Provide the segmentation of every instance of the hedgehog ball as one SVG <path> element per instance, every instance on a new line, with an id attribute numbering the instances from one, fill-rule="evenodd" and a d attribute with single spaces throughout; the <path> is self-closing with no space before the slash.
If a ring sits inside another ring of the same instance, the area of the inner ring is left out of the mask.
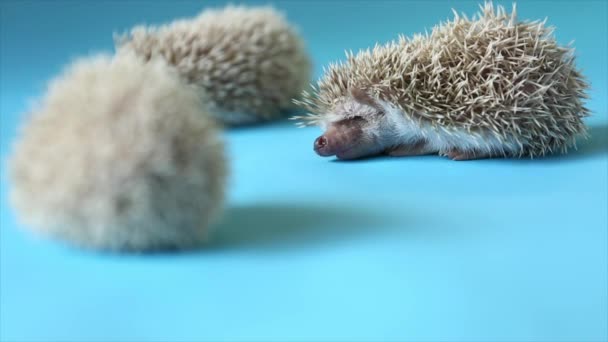
<path id="1" fill-rule="evenodd" d="M 223 146 L 213 120 L 206 111 L 201 96 L 191 87 L 180 82 L 178 76 L 161 60 L 144 64 L 130 54 L 120 54 L 114 57 L 98 55 L 76 61 L 49 85 L 47 94 L 31 112 L 9 160 L 10 177 L 12 182 L 11 200 L 23 223 L 36 233 L 66 241 L 79 246 L 107 250 L 143 251 L 194 247 L 205 241 L 209 225 L 219 213 L 223 201 L 226 166 Z"/>
<path id="2" fill-rule="evenodd" d="M 295 28 L 286 19 L 283 14 L 270 7 L 227 6 L 223 8 L 203 10 L 197 17 L 179 20 L 160 26 L 137 26 L 124 36 L 117 39 L 117 50 L 132 50 L 145 61 L 156 56 L 163 58 L 176 69 L 185 81 L 196 86 L 208 96 L 211 112 L 222 123 L 228 125 L 241 125 L 277 119 L 294 107 L 292 99 L 297 98 L 310 83 L 311 64 L 302 39 Z"/>

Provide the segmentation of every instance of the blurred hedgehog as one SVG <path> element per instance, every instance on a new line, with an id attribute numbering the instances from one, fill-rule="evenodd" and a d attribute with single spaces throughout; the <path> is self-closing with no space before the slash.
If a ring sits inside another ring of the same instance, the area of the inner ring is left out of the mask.
<path id="1" fill-rule="evenodd" d="M 277 118 L 283 111 L 293 108 L 292 99 L 299 96 L 310 81 L 311 66 L 301 38 L 280 13 L 269 7 L 257 7 L 229 6 L 222 9 L 205 10 L 197 18 L 176 21 L 168 25 L 153 27 L 140 26 L 133 28 L 129 34 L 116 38 L 117 50 L 131 50 L 146 61 L 159 55 L 177 69 L 179 73 L 187 82 L 199 86 L 208 96 L 212 113 L 222 122 L 229 125 L 248 124 Z"/>
<path id="2" fill-rule="evenodd" d="M 347 62 L 331 65 L 313 93 L 304 93 L 303 101 L 295 101 L 313 112 L 307 116 L 299 117 L 301 125 L 320 125 L 326 132 L 314 141 L 314 149 L 321 156 L 336 156 L 341 159 L 351 159 L 380 154 L 407 156 L 439 153 L 455 160 L 462 160 L 494 157 L 534 157 L 557 151 L 565 152 L 575 144 L 576 135 L 587 135 L 582 119 L 590 114 L 581 101 L 586 97 L 587 84 L 574 65 L 573 49 L 559 46 L 552 34 L 553 28 L 545 26 L 545 21 L 517 22 L 515 7 L 509 16 L 500 5 L 496 11 L 491 3 L 485 2 L 480 13 L 471 20 L 454 12 L 455 19 L 434 27 L 431 34 L 416 35 L 411 39 L 401 37 L 395 41 L 356 54 L 347 53 Z"/>
<path id="3" fill-rule="evenodd" d="M 212 118 L 205 110 L 200 96 L 196 90 L 180 81 L 179 76 L 160 61 L 143 64 L 134 55 L 120 54 L 114 57 L 100 55 L 76 61 L 51 83 L 44 99 L 32 112 L 21 133 L 8 164 L 12 183 L 12 203 L 22 218 L 35 232 L 65 240 L 81 246 L 109 250 L 133 250 L 138 251 L 194 247 L 204 241 L 210 221 L 217 216 L 224 197 L 225 169 L 224 150 Z"/>

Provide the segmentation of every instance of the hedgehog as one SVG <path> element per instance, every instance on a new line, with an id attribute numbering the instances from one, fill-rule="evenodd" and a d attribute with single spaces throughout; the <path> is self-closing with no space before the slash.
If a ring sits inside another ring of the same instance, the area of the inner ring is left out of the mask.
<path id="1" fill-rule="evenodd" d="M 185 82 L 196 85 L 207 95 L 211 111 L 219 121 L 228 126 L 250 124 L 276 119 L 295 108 L 291 100 L 299 95 L 310 83 L 311 64 L 302 40 L 295 28 L 288 23 L 283 14 L 270 7 L 227 6 L 219 9 L 207 9 L 194 18 L 178 20 L 162 26 L 136 26 L 129 33 L 115 36 L 117 50 L 132 50 L 145 61 L 159 55 L 177 69 Z"/>
<path id="2" fill-rule="evenodd" d="M 583 118 L 590 114 L 583 104 L 588 86 L 582 74 L 575 66 L 574 48 L 558 45 L 553 34 L 554 28 L 546 25 L 546 21 L 517 21 L 515 4 L 510 15 L 500 5 L 495 9 L 491 2 L 486 2 L 471 20 L 453 10 L 455 19 L 435 26 L 430 34 L 417 34 L 410 38 L 401 36 L 396 40 L 357 53 L 347 52 L 345 62 L 333 63 L 311 91 L 295 102 L 309 110 L 309 115 L 295 117 L 300 126 L 317 125 L 325 132 L 314 141 L 314 149 L 320 156 L 335 156 L 339 159 L 353 159 L 378 155 L 405 156 L 436 154 L 455 160 L 466 160 L 497 157 L 517 158 L 526 156 L 532 158 L 555 152 L 567 152 L 569 147 L 574 147 L 577 136 L 587 136 Z"/>
<path id="3" fill-rule="evenodd" d="M 19 217 L 33 232 L 85 248 L 113 251 L 146 251 L 195 247 L 207 240 L 209 224 L 218 216 L 223 202 L 226 173 L 224 149 L 215 121 L 205 109 L 204 100 L 195 88 L 182 83 L 179 76 L 161 60 L 143 64 L 135 55 L 124 53 L 113 57 L 103 54 L 94 55 L 76 60 L 49 84 L 47 93 L 30 111 L 8 161 L 9 175 L 12 183 L 11 201 Z"/>

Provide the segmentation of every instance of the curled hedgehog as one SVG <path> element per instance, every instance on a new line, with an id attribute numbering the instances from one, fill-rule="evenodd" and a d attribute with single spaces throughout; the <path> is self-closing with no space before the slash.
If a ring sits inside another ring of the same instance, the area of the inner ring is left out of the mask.
<path id="1" fill-rule="evenodd" d="M 210 225 L 220 214 L 224 199 L 227 164 L 223 144 L 214 120 L 205 109 L 204 100 L 193 87 L 181 82 L 178 75 L 161 61 L 146 63 L 129 54 L 120 54 L 113 57 L 102 54 L 76 60 L 50 83 L 46 94 L 31 111 L 16 142 L 8 163 L 11 185 L 11 201 L 20 219 L 33 232 L 88 248 L 117 251 L 145 251 L 165 249 L 197 248 L 206 241 Z"/>
<path id="2" fill-rule="evenodd" d="M 587 134 L 583 119 L 590 113 L 583 103 L 588 85 L 574 63 L 573 49 L 558 45 L 553 35 L 553 28 L 545 25 L 545 21 L 517 22 L 515 5 L 510 16 L 501 5 L 496 8 L 488 2 L 480 6 L 481 12 L 471 19 L 454 11 L 455 19 L 434 27 L 431 33 L 410 38 L 402 37 L 395 41 L 354 54 L 348 52 L 346 62 L 331 65 L 312 92 L 304 92 L 303 99 L 294 101 L 312 113 L 298 118 L 300 125 L 317 125 L 326 131 L 314 141 L 314 149 L 321 156 L 335 156 L 340 159 L 353 159 L 382 154 L 401 156 L 440 154 L 455 160 L 465 160 L 495 157 L 535 157 L 558 151 L 565 152 L 574 145 L 577 136 Z"/>
<path id="3" fill-rule="evenodd" d="M 206 95 L 210 112 L 221 122 L 227 125 L 243 125 L 275 119 L 294 107 L 290 99 L 298 96 L 309 84 L 311 64 L 302 40 L 296 30 L 281 13 L 271 7 L 227 6 L 223 8 L 203 10 L 196 18 L 178 20 L 163 26 L 136 26 L 127 34 L 116 37 L 117 51 L 132 51 L 144 61 L 160 57 L 177 70 L 185 82 L 196 86 Z"/>

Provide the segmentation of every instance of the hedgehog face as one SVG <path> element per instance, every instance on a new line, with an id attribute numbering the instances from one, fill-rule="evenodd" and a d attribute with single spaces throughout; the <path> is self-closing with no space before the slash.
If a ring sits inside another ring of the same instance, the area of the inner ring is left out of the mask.
<path id="1" fill-rule="evenodd" d="M 324 115 L 325 120 L 321 124 L 325 132 L 314 141 L 314 151 L 321 156 L 335 156 L 341 160 L 355 159 L 380 154 L 386 147 L 385 137 L 379 133 L 388 131 L 384 127 L 384 109 L 373 99 L 361 91 L 351 91 L 350 95 L 333 108 L 332 113 Z"/>
<path id="2" fill-rule="evenodd" d="M 324 134 L 317 138 L 314 143 L 315 152 L 321 156 L 336 156 L 340 159 L 354 159 L 362 157 L 366 155 L 373 154 L 369 147 L 375 146 L 373 142 L 364 132 L 365 119 L 358 117 L 354 117 L 334 122 L 329 124 Z"/>

